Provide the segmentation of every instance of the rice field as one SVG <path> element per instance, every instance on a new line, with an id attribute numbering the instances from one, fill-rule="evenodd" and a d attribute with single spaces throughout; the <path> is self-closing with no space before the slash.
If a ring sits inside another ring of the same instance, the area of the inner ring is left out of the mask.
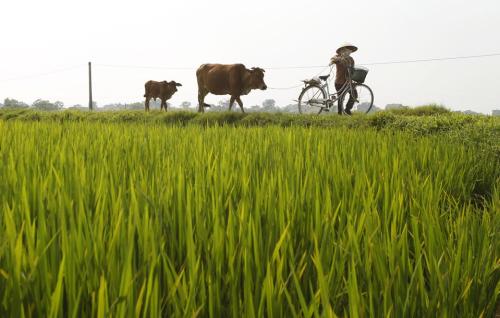
<path id="1" fill-rule="evenodd" d="M 424 317 L 493 317 L 500 292 L 500 172 L 498 158 L 442 135 L 418 136 L 394 129 L 378 131 L 372 128 L 275 126 L 253 127 L 148 124 L 139 123 L 68 122 L 0 120 L 0 317 Z"/>

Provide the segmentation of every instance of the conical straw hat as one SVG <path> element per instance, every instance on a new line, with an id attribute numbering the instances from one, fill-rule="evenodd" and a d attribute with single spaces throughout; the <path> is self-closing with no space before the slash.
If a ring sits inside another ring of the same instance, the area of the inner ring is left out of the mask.
<path id="1" fill-rule="evenodd" d="M 350 49 L 353 52 L 355 52 L 359 49 L 356 46 L 350 43 L 345 43 L 341 45 L 336 51 L 338 54 L 341 49 L 346 48 Z"/>

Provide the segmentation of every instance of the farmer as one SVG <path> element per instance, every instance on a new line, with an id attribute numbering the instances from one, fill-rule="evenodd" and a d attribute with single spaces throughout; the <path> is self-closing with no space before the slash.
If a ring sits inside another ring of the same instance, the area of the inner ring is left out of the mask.
<path id="1" fill-rule="evenodd" d="M 356 52 L 358 48 L 352 44 L 346 43 L 337 49 L 335 56 L 331 58 L 330 65 L 336 65 L 336 69 L 335 88 L 339 92 L 349 79 L 348 69 L 355 65 L 354 59 L 350 56 L 352 52 Z M 345 111 L 346 114 L 351 115 L 351 110 L 354 104 L 356 96 L 353 96 L 352 97 L 350 92 L 349 99 L 346 106 Z M 339 101 L 338 114 L 342 115 L 343 104 L 343 100 L 341 98 Z M 352 94 L 356 95 L 356 91 L 353 90 Z"/>

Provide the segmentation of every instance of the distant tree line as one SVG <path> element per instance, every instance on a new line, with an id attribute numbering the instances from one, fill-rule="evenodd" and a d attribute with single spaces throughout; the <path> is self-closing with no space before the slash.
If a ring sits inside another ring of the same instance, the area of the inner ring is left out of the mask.
<path id="1" fill-rule="evenodd" d="M 26 103 L 15 99 L 5 98 L 3 103 L 4 104 L 0 103 L 0 107 L 13 108 L 34 108 L 40 110 L 45 110 L 49 111 L 54 110 L 60 110 L 64 107 L 64 103 L 59 101 L 51 102 L 47 100 L 39 99 L 35 100 L 30 106 Z"/>
<path id="2" fill-rule="evenodd" d="M 5 98 L 3 105 L 4 107 L 15 108 L 26 108 L 30 107 L 40 110 L 45 110 L 49 111 L 54 110 L 61 110 L 65 105 L 60 101 L 52 102 L 46 100 L 38 99 L 30 105 L 26 103 L 13 99 Z M 298 112 L 298 104 L 290 104 L 280 107 L 276 105 L 276 101 L 273 99 L 266 99 L 259 105 L 245 106 L 245 112 L 268 112 L 272 113 L 276 112 L 293 113 Z M 95 110 L 102 111 L 125 110 L 144 110 L 144 102 L 122 103 L 111 103 L 98 107 L 96 102 L 94 101 L 93 105 Z M 167 103 L 168 109 L 179 110 L 188 110 L 197 111 L 197 105 L 193 105 L 188 101 L 184 101 L 177 105 L 172 105 L 171 103 Z M 226 111 L 229 109 L 229 99 L 224 99 L 219 101 L 216 105 L 212 105 L 207 111 L 217 112 Z M 88 107 L 77 104 L 65 109 L 82 110 L 88 110 Z M 160 109 L 160 100 L 152 101 L 150 103 L 150 109 Z M 405 107 L 398 104 L 391 104 L 386 107 L 391 108 Z M 240 108 L 236 102 L 231 110 L 239 112 Z M 376 106 L 372 106 L 372 111 L 377 111 L 382 110 Z M 362 110 L 364 105 L 359 106 Z M 1 102 L 0 107 L 2 107 Z"/>
<path id="3" fill-rule="evenodd" d="M 0 107 L 13 108 L 33 108 L 39 110 L 53 111 L 60 110 L 64 108 L 64 103 L 59 101 L 53 102 L 47 101 L 49 100 L 38 99 L 31 104 L 16 100 L 17 99 L 6 98 L 2 104 L 0 101 Z M 298 112 L 297 104 L 291 104 L 284 107 L 277 107 L 275 99 L 266 99 L 261 103 L 263 104 L 246 107 L 245 110 L 251 112 Z M 122 110 L 144 110 L 144 102 L 120 103 L 109 103 L 99 107 L 95 101 L 93 103 L 94 109 L 103 111 Z M 167 103 L 169 109 L 186 110 L 197 111 L 197 105 L 193 105 L 188 101 L 184 101 L 177 105 L 172 105 L 171 103 Z M 222 100 L 208 109 L 208 111 L 227 111 L 229 107 L 229 99 L 225 100 Z M 80 110 L 88 110 L 88 106 L 77 104 L 64 109 Z M 160 109 L 160 100 L 152 101 L 150 103 L 150 107 L 153 109 Z M 235 111 L 241 111 L 236 102 L 232 109 Z"/>
<path id="4" fill-rule="evenodd" d="M 0 107 L 13 108 L 33 108 L 38 110 L 53 111 L 60 110 L 64 108 L 64 103 L 59 101 L 51 102 L 47 100 L 37 99 L 30 105 L 24 102 L 9 98 L 5 98 L 2 104 L 0 101 Z M 265 99 L 261 105 L 245 106 L 245 112 L 272 112 L 294 113 L 298 112 L 298 104 L 290 104 L 281 107 L 277 106 L 275 99 Z M 144 102 L 122 103 L 110 103 L 99 107 L 95 101 L 93 103 L 94 109 L 101 111 L 126 110 L 144 110 Z M 197 105 L 193 105 L 188 101 L 184 101 L 177 105 L 173 105 L 167 102 L 168 109 L 177 110 L 186 110 L 197 111 Z M 218 112 L 227 111 L 229 108 L 229 99 L 224 99 L 219 101 L 216 105 L 212 105 L 207 111 Z M 410 107 L 399 104 L 389 104 L 385 106 L 385 110 L 409 109 Z M 88 110 L 88 106 L 83 106 L 78 104 L 64 109 L 83 110 Z M 151 101 L 149 106 L 153 109 L 160 109 L 160 100 Z M 465 111 L 456 111 L 461 113 L 474 115 L 479 113 L 469 110 Z M 374 104 L 370 112 L 375 112 L 383 110 Z M 236 102 L 231 110 L 240 112 L 240 108 Z M 492 110 L 492 116 L 500 116 L 500 110 Z M 364 111 L 368 105 L 360 104 L 357 109 Z"/>

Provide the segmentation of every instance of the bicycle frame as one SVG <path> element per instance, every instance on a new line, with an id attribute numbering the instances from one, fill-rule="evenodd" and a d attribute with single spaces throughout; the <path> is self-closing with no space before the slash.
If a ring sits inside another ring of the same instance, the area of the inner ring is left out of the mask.
<path id="1" fill-rule="evenodd" d="M 350 111 L 356 105 L 363 105 L 364 109 L 362 112 L 367 113 L 370 111 L 373 105 L 373 93 L 369 86 L 364 84 L 360 77 L 361 82 L 360 83 L 353 81 L 352 70 L 348 68 L 347 71 L 347 81 L 340 87 L 333 92 L 330 91 L 328 76 L 321 76 L 317 79 L 307 80 L 303 81 L 305 85 L 300 94 L 298 100 L 299 112 L 303 113 L 304 111 L 302 108 L 307 106 L 317 108 L 319 114 L 323 111 L 329 111 L 337 101 L 337 104 L 339 113 L 345 112 L 350 115 Z M 315 88 L 320 91 L 313 91 L 313 96 L 307 95 L 307 100 L 302 99 L 310 88 Z M 344 111 L 344 101 L 347 97 L 348 99 L 346 107 L 349 107 L 349 110 Z M 314 111 L 310 109 L 304 112 L 309 112 Z M 360 76 L 366 76 L 366 74 L 360 74 Z M 361 87 L 361 91 L 358 91 L 358 87 Z M 360 111 L 357 107 L 354 111 Z M 330 75 L 333 69 L 333 67 L 330 71 Z M 359 93 L 362 95 L 360 99 Z"/>
<path id="2" fill-rule="evenodd" d="M 351 79 L 350 72 L 349 68 L 348 71 L 348 76 L 347 80 L 342 86 L 339 90 L 332 94 L 330 91 L 328 81 L 325 81 L 325 83 L 319 86 L 326 91 L 328 97 L 328 101 L 326 101 L 326 108 L 330 108 L 336 102 L 343 98 L 347 92 L 351 92 L 351 96 L 354 89 L 353 83 Z"/>

